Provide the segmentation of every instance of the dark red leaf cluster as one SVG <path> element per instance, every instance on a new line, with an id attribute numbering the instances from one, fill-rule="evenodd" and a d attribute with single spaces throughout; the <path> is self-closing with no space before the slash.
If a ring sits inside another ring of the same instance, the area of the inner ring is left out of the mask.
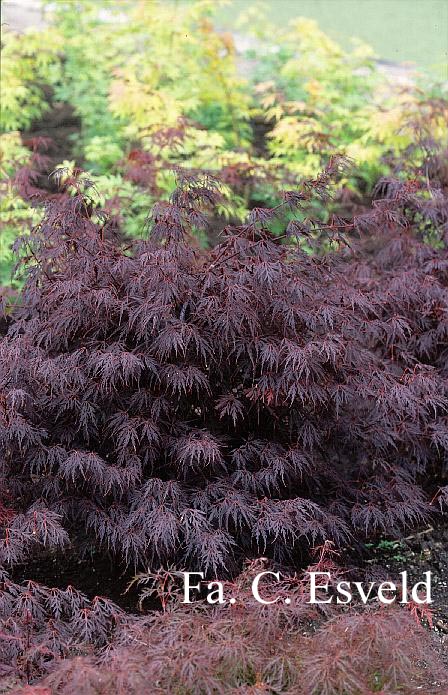
<path id="1" fill-rule="evenodd" d="M 321 613 L 308 603 L 309 587 L 304 574 L 280 575 L 280 582 L 270 576 L 263 580 L 263 597 L 269 601 L 278 600 L 267 606 L 256 602 L 249 587 L 255 575 L 267 569 L 275 570 L 264 558 L 248 564 L 236 580 L 225 583 L 225 591 L 236 597 L 236 604 L 218 608 L 199 602 L 182 607 L 179 586 L 175 586 L 179 572 L 158 572 L 153 577 L 164 594 L 175 601 L 163 611 L 140 616 L 125 615 L 107 599 L 97 597 L 91 602 L 71 587 L 64 591 L 45 587 L 31 582 L 19 586 L 4 576 L 0 590 L 1 638 L 7 647 L 4 653 L 10 660 L 2 664 L 4 674 L 18 672 L 34 682 L 36 675 L 44 676 L 35 685 L 18 691 L 24 695 L 69 695 L 81 693 L 94 695 L 184 692 L 193 695 L 197 693 L 281 693 L 285 695 L 325 693 L 340 695 L 380 692 L 439 693 L 447 674 L 432 651 L 430 637 L 406 609 L 385 607 L 350 608 L 341 616 L 333 606 L 321 605 Z M 310 571 L 330 570 L 338 577 L 337 568 L 324 549 Z M 145 584 L 149 578 L 143 575 L 139 581 Z M 285 595 L 292 602 L 285 606 Z"/>
<path id="2" fill-rule="evenodd" d="M 199 251 L 189 231 L 206 226 L 208 213 L 219 201 L 219 183 L 209 175 L 178 171 L 179 187 L 169 201 L 154 206 L 147 240 L 123 249 L 106 216 L 97 208 L 90 183 L 77 172 L 64 180 L 64 191 L 47 202 L 42 223 L 20 244 L 28 279 L 0 340 L 0 562 L 13 569 L 43 548 L 58 551 L 77 544 L 110 552 L 122 565 L 177 568 L 143 575 L 142 584 L 158 579 L 164 613 L 128 617 L 107 598 L 88 598 L 75 588 L 51 589 L 32 581 L 17 583 L 2 569 L 0 589 L 1 675 L 33 683 L 44 674 L 44 680 L 24 691 L 33 694 L 176 692 L 331 693 L 391 692 L 436 692 L 443 677 L 421 630 L 406 610 L 350 610 L 344 617 L 311 613 L 305 584 L 293 572 L 265 591 L 294 597 L 292 605 L 256 606 L 245 585 L 268 561 L 254 561 L 238 576 L 245 560 L 263 554 L 281 565 L 306 567 L 309 548 L 343 546 L 359 547 L 363 540 L 417 523 L 428 514 L 447 511 L 448 316 L 447 205 L 443 190 L 424 187 L 421 180 L 380 182 L 372 209 L 350 221 L 330 213 L 325 224 L 308 214 L 314 201 L 327 205 L 331 180 L 346 162 L 333 158 L 321 176 L 285 193 L 275 208 L 255 208 L 244 225 L 225 228 L 220 245 L 209 251 Z M 228 578 L 226 586 L 242 600 L 230 608 L 167 608 L 178 571 L 182 566 Z M 339 576 L 340 568 L 322 554 L 314 568 Z M 327 618 L 316 634 L 303 628 L 310 617 L 317 625 Z M 284 233 L 273 235 L 270 224 L 283 225 Z"/>
<path id="3" fill-rule="evenodd" d="M 134 566 L 175 563 L 211 571 L 235 571 L 244 558 L 264 553 L 283 563 L 323 541 L 343 542 L 417 523 L 430 511 L 430 495 L 421 484 L 426 473 L 442 476 L 448 451 L 447 396 L 447 315 L 446 250 L 435 250 L 417 239 L 416 217 L 428 219 L 443 238 L 446 212 L 438 198 L 416 193 L 411 186 L 386 183 L 387 195 L 377 201 L 370 212 L 345 226 L 364 235 L 366 229 L 387 238 L 367 261 L 355 256 L 309 256 L 300 245 L 300 225 L 313 229 L 314 238 L 342 236 L 341 219 L 322 225 L 307 218 L 305 206 L 314 196 L 326 201 L 331 177 L 338 173 L 342 162 L 333 158 L 324 172 L 274 209 L 253 210 L 247 224 L 225 230 L 222 243 L 209 252 L 199 252 L 189 240 L 189 229 L 206 225 L 206 211 L 217 201 L 218 189 L 212 177 L 183 174 L 172 199 L 154 206 L 149 239 L 129 251 L 104 237 L 104 221 L 93 208 L 84 186 L 73 180 L 74 194 L 53 200 L 27 245 L 31 267 L 14 324 L 0 344 L 1 366 L 0 436 L 2 443 L 2 487 L 6 509 L 13 498 L 14 510 L 6 516 L 0 550 L 3 563 L 17 563 L 38 547 L 62 546 L 82 531 L 93 543 Z M 294 211 L 298 242 L 275 238 L 267 227 L 270 220 L 290 219 Z"/>
<path id="4" fill-rule="evenodd" d="M 0 675 L 4 677 L 10 674 L 25 676 L 28 682 L 47 671 L 53 661 L 80 654 L 86 654 L 86 650 L 105 646 L 124 613 L 108 599 L 103 597 L 96 597 L 91 601 L 81 592 L 70 586 L 63 590 L 55 588 L 51 589 L 31 580 L 20 584 L 13 582 L 3 570 L 0 579 Z"/>

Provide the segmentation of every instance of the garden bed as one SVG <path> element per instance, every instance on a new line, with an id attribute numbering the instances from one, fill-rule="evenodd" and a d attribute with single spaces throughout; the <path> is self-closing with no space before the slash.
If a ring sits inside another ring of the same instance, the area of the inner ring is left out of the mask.
<path id="1" fill-rule="evenodd" d="M 127 695 L 181 693 L 187 695 L 357 695 L 377 692 L 440 695 L 447 679 L 448 599 L 448 347 L 448 173 L 444 160 L 448 143 L 446 89 L 435 81 L 386 76 L 367 46 L 341 47 L 310 19 L 300 18 L 280 28 L 251 13 L 228 33 L 221 31 L 213 3 L 125 2 L 116 7 L 106 0 L 59 1 L 46 27 L 22 34 L 4 33 L 2 74 L 2 192 L 0 260 L 0 436 L 0 692 L 24 695 Z M 405 606 L 385 600 L 379 582 L 397 582 L 405 570 L 409 587 L 432 573 L 432 605 L 413 597 Z M 184 601 L 185 572 L 201 571 L 204 579 L 191 604 Z M 316 602 L 314 577 L 328 576 L 328 587 L 320 585 Z M 349 582 L 348 601 L 339 601 L 344 580 Z"/>

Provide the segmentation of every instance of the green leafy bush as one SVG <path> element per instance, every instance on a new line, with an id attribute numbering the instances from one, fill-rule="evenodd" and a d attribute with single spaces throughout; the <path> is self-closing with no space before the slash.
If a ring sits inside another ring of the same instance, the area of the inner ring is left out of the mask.
<path id="1" fill-rule="evenodd" d="M 180 3 L 91 0 L 63 1 L 47 4 L 49 30 L 5 35 L 2 88 L 3 102 L 2 128 L 7 136 L 2 162 L 3 174 L 12 181 L 5 185 L 6 196 L 2 204 L 1 283 L 9 283 L 12 259 L 11 243 L 27 224 L 36 221 L 35 199 L 25 201 L 14 183 L 16 168 L 24 165 L 23 147 L 19 159 L 11 151 L 11 137 L 21 149 L 17 131 L 23 133 L 52 108 L 66 102 L 80 120 L 79 131 L 68 138 L 61 158 L 69 169 L 82 166 L 103 193 L 102 203 L 114 214 L 124 237 L 142 237 L 148 211 L 156 199 L 167 199 L 174 189 L 175 175 L 170 169 L 203 170 L 217 174 L 227 188 L 224 202 L 217 211 L 216 232 L 228 221 L 241 221 L 251 208 L 278 204 L 280 191 L 318 173 L 335 151 L 355 159 L 357 167 L 343 179 L 332 212 L 339 212 L 348 206 L 368 203 L 378 178 L 403 168 L 402 158 L 417 167 L 428 154 L 428 143 L 447 146 L 447 106 L 443 89 L 409 83 L 403 91 L 393 87 L 379 71 L 370 48 L 358 41 L 348 53 L 323 33 L 312 20 L 298 19 L 281 31 L 270 26 L 258 7 L 243 14 L 239 24 L 251 45 L 245 54 L 237 49 L 239 37 L 216 29 L 218 3 L 201 0 Z M 52 161 L 39 184 L 58 161 Z M 324 208 L 313 211 L 324 220 Z"/>
<path id="2" fill-rule="evenodd" d="M 314 176 L 335 150 L 354 159 L 357 164 L 357 178 L 347 181 L 355 191 L 370 192 L 380 176 L 390 172 L 391 161 L 403 154 L 414 141 L 416 122 L 440 142 L 447 142 L 446 112 L 438 115 L 423 108 L 428 97 L 443 97 L 443 92 L 426 79 L 426 88 L 421 91 L 411 73 L 404 84 L 395 85 L 379 70 L 372 49 L 359 41 L 355 41 L 352 51 L 346 52 L 320 30 L 315 21 L 303 18 L 294 20 L 282 31 L 274 31 L 264 17 L 249 11 L 241 20 L 243 27 L 253 35 L 253 44 L 248 52 L 255 65 L 252 78 L 255 93 L 258 97 L 258 115 L 270 124 L 271 128 L 267 135 L 271 163 L 284 167 L 297 176 Z"/>

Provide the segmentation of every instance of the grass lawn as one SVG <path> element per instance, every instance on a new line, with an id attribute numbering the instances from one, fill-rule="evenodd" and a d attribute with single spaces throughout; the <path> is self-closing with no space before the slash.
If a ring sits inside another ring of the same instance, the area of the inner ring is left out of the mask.
<path id="1" fill-rule="evenodd" d="M 396 62 L 412 62 L 423 68 L 437 71 L 440 75 L 448 77 L 448 2 L 444 0 L 269 0 L 259 3 L 248 0 L 232 0 L 220 13 L 223 24 L 228 26 L 235 21 L 235 15 L 249 6 L 259 4 L 265 6 L 268 14 L 273 21 L 282 25 L 292 18 L 302 16 L 316 19 L 323 30 L 345 47 L 349 47 L 351 37 L 356 36 L 370 44 L 377 53 L 379 58 Z"/>

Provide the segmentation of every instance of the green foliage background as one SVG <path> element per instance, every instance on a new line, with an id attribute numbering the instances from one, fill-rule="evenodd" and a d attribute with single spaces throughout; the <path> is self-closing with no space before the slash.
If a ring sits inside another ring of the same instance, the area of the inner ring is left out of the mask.
<path id="1" fill-rule="evenodd" d="M 22 200 L 13 184 L 14 173 L 27 163 L 27 151 L 21 140 L 37 120 L 43 120 L 58 103 L 70 104 L 81 125 L 67 144 L 66 161 L 56 162 L 69 169 L 79 165 L 88 172 L 102 194 L 100 202 L 119 215 L 123 234 L 134 237 L 144 234 L 144 222 L 154 199 L 167 198 L 174 187 L 173 165 L 224 174 L 222 218 L 240 220 L 252 206 L 275 203 L 280 188 L 292 188 L 302 179 L 317 174 L 332 153 L 343 153 L 355 160 L 357 172 L 340 182 L 343 188 L 359 198 L 369 196 L 380 175 L 387 175 L 415 141 L 415 122 L 442 143 L 446 143 L 447 129 L 445 120 L 425 106 L 429 97 L 446 98 L 446 86 L 428 78 L 412 77 L 404 87 L 392 84 L 378 67 L 371 47 L 359 40 L 344 48 L 322 31 L 314 19 L 298 18 L 288 2 L 280 3 L 274 25 L 272 5 L 241 6 L 242 14 L 235 16 L 239 4 L 204 0 L 169 2 L 86 0 L 64 0 L 46 5 L 48 28 L 18 34 L 3 32 L 2 82 L 2 145 L 1 162 L 3 195 L 0 213 L 0 284 L 10 284 L 12 260 L 11 242 L 39 217 L 32 200 Z M 154 159 L 152 186 L 137 184 L 128 176 L 129 156 L 136 151 L 149 152 Z M 235 39 L 244 38 L 245 50 L 236 50 Z"/>

